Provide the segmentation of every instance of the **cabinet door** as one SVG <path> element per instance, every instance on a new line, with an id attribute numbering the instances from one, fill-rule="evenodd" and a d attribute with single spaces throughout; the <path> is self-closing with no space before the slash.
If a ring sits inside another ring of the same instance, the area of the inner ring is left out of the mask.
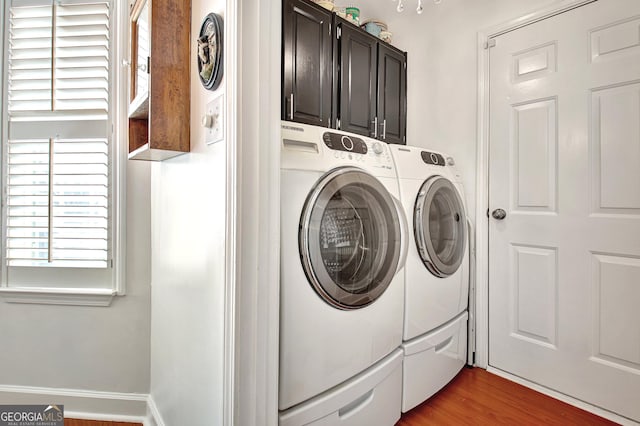
<path id="1" fill-rule="evenodd" d="M 380 43 L 378 49 L 378 61 L 377 114 L 380 126 L 378 138 L 388 143 L 406 144 L 405 136 L 406 128 L 406 58 L 405 54 Z"/>
<path id="2" fill-rule="evenodd" d="M 339 20 L 337 26 L 340 36 L 337 43 L 338 49 L 337 61 L 338 71 L 338 111 L 340 123 L 340 129 L 366 136 L 377 136 L 374 122 L 376 115 L 377 44 L 377 39 L 345 21 Z"/>
<path id="3" fill-rule="evenodd" d="M 282 119 L 326 127 L 330 127 L 332 86 L 332 45 L 331 41 L 332 21 L 332 14 L 325 9 L 302 0 L 287 0 L 284 5 L 283 14 L 283 78 Z"/>

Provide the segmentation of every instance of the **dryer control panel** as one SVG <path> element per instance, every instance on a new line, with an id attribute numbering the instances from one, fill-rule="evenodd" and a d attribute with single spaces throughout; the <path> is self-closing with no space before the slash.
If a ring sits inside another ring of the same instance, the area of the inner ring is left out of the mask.
<path id="1" fill-rule="evenodd" d="M 325 132 L 323 135 L 323 141 L 327 147 L 333 150 L 344 151 L 359 154 L 367 154 L 368 148 L 365 142 L 358 137 L 335 133 Z"/>
<path id="2" fill-rule="evenodd" d="M 421 151 L 421 155 L 422 159 L 426 164 L 440 166 L 445 166 L 445 161 L 444 157 L 440 154 L 432 152 L 425 151 Z"/>

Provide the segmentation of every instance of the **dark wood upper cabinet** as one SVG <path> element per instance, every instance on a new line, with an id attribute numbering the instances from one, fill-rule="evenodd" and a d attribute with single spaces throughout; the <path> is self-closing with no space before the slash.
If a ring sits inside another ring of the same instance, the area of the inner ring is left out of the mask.
<path id="1" fill-rule="evenodd" d="M 340 18 L 336 17 L 336 29 L 337 35 L 336 52 L 338 104 L 336 111 L 337 127 L 346 131 L 372 137 L 377 137 L 375 124 L 376 110 L 377 47 L 377 39 Z"/>
<path id="2" fill-rule="evenodd" d="M 337 16 L 334 20 L 336 30 L 334 76 L 337 98 L 334 104 L 334 121 L 339 129 L 375 138 L 389 143 L 406 144 L 406 53 L 394 48 Z"/>
<path id="3" fill-rule="evenodd" d="M 388 143 L 405 144 L 406 114 L 406 54 L 381 43 L 378 43 L 377 115 L 380 124 L 379 139 Z"/>
<path id="4" fill-rule="evenodd" d="M 373 36 L 355 25 L 308 0 L 283 0 L 282 89 L 281 118 L 285 120 L 338 129 L 375 138 L 389 143 L 406 144 L 406 54 Z"/>
<path id="5" fill-rule="evenodd" d="M 327 10 L 304 0 L 285 0 L 283 7 L 283 58 L 282 79 L 283 83 L 282 106 L 282 119 L 320 126 L 330 127 L 331 112 L 333 60 L 332 48 L 333 14 Z"/>

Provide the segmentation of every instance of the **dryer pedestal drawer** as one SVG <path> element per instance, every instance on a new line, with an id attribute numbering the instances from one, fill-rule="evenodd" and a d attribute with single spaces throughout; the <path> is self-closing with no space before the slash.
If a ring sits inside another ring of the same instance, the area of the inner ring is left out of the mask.
<path id="1" fill-rule="evenodd" d="M 362 373 L 340 385 L 302 404 L 280 413 L 279 426 L 299 426 L 303 425 L 324 426 L 345 426 L 368 425 L 392 426 L 400 419 L 400 411 L 402 380 L 402 351 L 398 348 L 392 354 Z"/>
<path id="2" fill-rule="evenodd" d="M 468 313 L 465 311 L 455 319 L 430 333 L 402 344 L 404 353 L 402 405 L 402 412 L 406 412 L 415 407 L 433 395 L 448 383 L 462 368 L 466 364 L 467 341 L 467 325 Z"/>

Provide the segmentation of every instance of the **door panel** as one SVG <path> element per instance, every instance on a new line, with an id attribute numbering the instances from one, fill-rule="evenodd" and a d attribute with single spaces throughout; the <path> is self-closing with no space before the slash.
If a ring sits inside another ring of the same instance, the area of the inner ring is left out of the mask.
<path id="1" fill-rule="evenodd" d="M 515 152 L 512 159 L 515 178 L 512 209 L 523 212 L 541 211 L 556 212 L 557 180 L 556 168 L 557 136 L 556 114 L 557 108 L 556 99 L 549 100 L 538 100 L 518 105 L 513 107 L 511 119 L 514 125 L 512 139 Z"/>
<path id="2" fill-rule="evenodd" d="M 636 0 L 601 0 L 497 37 L 496 46 L 490 49 L 490 162 L 489 210 L 502 208 L 508 213 L 503 220 L 489 218 L 489 304 L 489 365 L 640 422 L 640 328 L 637 314 L 640 303 L 640 82 L 640 3 Z"/>
<path id="3" fill-rule="evenodd" d="M 377 42 L 375 38 L 353 26 L 345 21 L 341 21 L 338 25 L 341 32 L 341 37 L 338 43 L 339 57 L 339 108 L 338 115 L 340 119 L 340 129 L 366 136 L 377 136 L 374 127 L 374 121 L 376 114 L 376 87 L 375 83 L 377 78 Z"/>
<path id="4" fill-rule="evenodd" d="M 285 3 L 283 14 L 283 84 L 282 119 L 309 124 L 329 127 L 331 114 L 332 76 L 332 45 L 331 40 L 332 14 L 326 10 L 299 0 L 290 0 Z"/>
<path id="5" fill-rule="evenodd" d="M 596 209 L 601 213 L 621 213 L 625 212 L 637 215 L 640 211 L 640 191 L 625 191 L 625 187 L 618 183 L 623 182 L 640 182 L 640 143 L 628 143 L 629 140 L 640 141 L 640 127 L 637 122 L 640 115 L 640 83 L 632 83 L 614 87 L 610 87 L 596 90 L 591 93 L 591 118 L 592 148 L 594 159 L 592 164 L 593 170 L 593 177 L 594 199 L 597 200 Z"/>
<path id="6" fill-rule="evenodd" d="M 378 47 L 377 114 L 379 122 L 379 129 L 380 139 L 388 143 L 405 144 L 406 112 L 406 70 L 405 66 L 406 60 L 405 54 L 392 49 L 379 42 Z"/>

